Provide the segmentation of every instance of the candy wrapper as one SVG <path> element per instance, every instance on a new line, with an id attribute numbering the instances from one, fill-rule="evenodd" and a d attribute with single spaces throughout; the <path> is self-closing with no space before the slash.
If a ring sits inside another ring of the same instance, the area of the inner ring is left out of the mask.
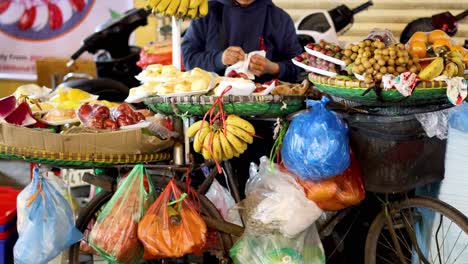
<path id="1" fill-rule="evenodd" d="M 415 87 L 419 81 L 420 80 L 418 76 L 414 73 L 408 71 L 408 72 L 401 73 L 401 74 L 395 77 L 391 74 L 387 74 L 382 77 L 382 82 L 384 86 L 384 89 L 387 90 L 392 89 L 393 87 L 397 89 L 403 96 L 407 97 L 411 95 Z"/>
<path id="2" fill-rule="evenodd" d="M 450 78 L 445 76 L 441 76 L 434 79 L 440 81 L 445 81 L 447 84 L 447 97 L 450 102 L 455 105 L 460 105 L 464 100 L 467 96 L 467 81 L 462 77 L 452 77 Z"/>

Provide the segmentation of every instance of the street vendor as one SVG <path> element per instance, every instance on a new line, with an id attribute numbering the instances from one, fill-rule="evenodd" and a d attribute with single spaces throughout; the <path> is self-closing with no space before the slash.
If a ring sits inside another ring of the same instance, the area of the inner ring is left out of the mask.
<path id="1" fill-rule="evenodd" d="M 187 70 L 197 67 L 223 75 L 227 67 L 245 59 L 245 54 L 255 51 L 266 50 L 266 57 L 259 55 L 253 55 L 250 61 L 249 68 L 256 77 L 258 83 L 276 78 L 287 81 L 294 81 L 301 70 L 292 64 L 291 59 L 302 52 L 291 17 L 283 10 L 273 4 L 271 0 L 214 0 L 209 2 L 209 11 L 207 16 L 193 21 L 187 30 L 183 39 L 182 46 L 184 65 Z"/>

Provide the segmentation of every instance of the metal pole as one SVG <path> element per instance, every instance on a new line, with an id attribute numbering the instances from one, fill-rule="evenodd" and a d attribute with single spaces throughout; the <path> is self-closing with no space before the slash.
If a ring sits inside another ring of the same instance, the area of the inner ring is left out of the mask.
<path id="1" fill-rule="evenodd" d="M 181 70 L 181 21 L 174 17 L 172 17 L 172 63 L 177 69 Z"/>

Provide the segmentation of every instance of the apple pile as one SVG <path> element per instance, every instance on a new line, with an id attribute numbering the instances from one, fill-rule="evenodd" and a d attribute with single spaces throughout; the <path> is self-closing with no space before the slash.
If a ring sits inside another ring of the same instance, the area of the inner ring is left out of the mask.
<path id="1" fill-rule="evenodd" d="M 98 129 L 110 129 L 115 130 L 122 126 L 126 126 L 135 124 L 145 119 L 144 114 L 134 111 L 128 104 L 124 103 L 116 108 L 112 113 L 108 107 L 100 105 L 94 104 L 95 105 L 83 104 L 78 110 L 78 116 L 82 124 L 86 127 Z"/>
<path id="2" fill-rule="evenodd" d="M 341 68 L 337 65 L 329 61 L 304 52 L 304 53 L 295 57 L 295 60 L 312 67 L 331 72 L 338 73 L 340 72 Z M 310 43 L 306 45 L 307 48 L 314 51 L 319 52 L 326 56 L 334 58 L 340 60 L 343 58 L 342 49 L 337 45 L 322 40 L 318 43 Z"/>

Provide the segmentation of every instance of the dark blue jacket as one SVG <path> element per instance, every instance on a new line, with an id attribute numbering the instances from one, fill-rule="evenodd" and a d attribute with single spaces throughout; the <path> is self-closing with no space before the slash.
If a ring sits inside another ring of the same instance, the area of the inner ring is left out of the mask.
<path id="1" fill-rule="evenodd" d="M 273 4 L 271 0 L 258 0 L 246 7 L 239 7 L 231 0 L 209 1 L 209 11 L 208 16 L 192 21 L 183 38 L 182 47 L 184 66 L 188 70 L 198 67 L 223 75 L 226 68 L 222 63 L 222 53 L 228 46 L 239 46 L 247 53 L 261 49 L 261 40 L 263 38 L 267 53 L 266 57 L 270 60 L 280 64 L 280 73 L 278 77 L 283 80 L 294 80 L 301 69 L 292 64 L 291 59 L 303 51 L 299 44 L 292 19 L 286 12 Z M 263 81 L 274 78 L 273 76 L 263 76 L 256 81 Z"/>

